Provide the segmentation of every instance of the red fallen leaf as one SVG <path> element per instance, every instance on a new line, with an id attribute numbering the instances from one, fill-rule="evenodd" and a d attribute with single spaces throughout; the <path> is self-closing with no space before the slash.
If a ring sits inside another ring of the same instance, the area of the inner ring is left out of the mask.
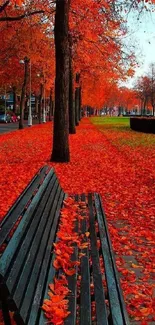
<path id="1" fill-rule="evenodd" d="M 53 294 L 51 301 L 52 299 L 52 302 L 56 303 L 61 302 L 62 302 L 63 298 L 62 296 L 54 295 Z"/>
<path id="2" fill-rule="evenodd" d="M 56 268 L 54 269 L 59 269 L 60 268 L 60 264 L 56 258 L 53 263 L 53 266 Z"/>
<path id="3" fill-rule="evenodd" d="M 83 253 L 79 253 L 79 258 L 80 258 L 86 255 L 86 254 Z"/>
<path id="4" fill-rule="evenodd" d="M 147 316 L 151 315 L 152 311 L 153 312 L 152 308 L 141 308 L 140 311 L 142 315 Z"/>
<path id="5" fill-rule="evenodd" d="M 79 246 L 80 249 L 84 249 L 88 247 L 88 243 L 83 243 L 80 245 Z"/>
<path id="6" fill-rule="evenodd" d="M 134 268 L 143 268 L 143 266 L 137 265 L 133 263 L 130 265 Z"/>
<path id="7" fill-rule="evenodd" d="M 54 294 L 53 292 L 49 291 L 48 294 L 49 297 L 52 298 Z"/>
<path id="8" fill-rule="evenodd" d="M 66 318 L 70 313 L 71 312 L 62 309 L 60 304 L 60 308 L 57 308 L 56 313 L 57 316 L 61 318 Z"/>
<path id="9" fill-rule="evenodd" d="M 61 255 L 63 253 L 58 249 L 55 250 L 57 255 Z"/>
<path id="10" fill-rule="evenodd" d="M 71 270 L 64 269 L 66 275 L 71 276 L 74 274 L 75 274 L 75 269 L 71 269 Z"/>
<path id="11" fill-rule="evenodd" d="M 50 312 L 51 308 L 49 306 L 48 307 L 44 301 L 44 305 L 43 303 L 42 308 L 45 312 Z"/>

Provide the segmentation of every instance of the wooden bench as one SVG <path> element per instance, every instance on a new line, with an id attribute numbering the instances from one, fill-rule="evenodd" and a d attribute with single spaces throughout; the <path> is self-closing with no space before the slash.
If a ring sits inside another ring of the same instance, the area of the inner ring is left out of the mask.
<path id="1" fill-rule="evenodd" d="M 53 266 L 53 261 L 52 246 L 56 239 L 56 234 L 59 222 L 60 209 L 66 196 L 61 188 L 53 169 L 49 169 L 46 165 L 37 174 L 16 202 L 4 219 L 1 225 L 0 236 L 0 243 L 1 247 L 6 246 L 0 258 L 0 297 L 4 321 L 5 325 L 11 325 L 10 314 L 9 310 L 14 312 L 14 318 L 17 324 L 22 325 L 43 325 L 48 323 L 41 308 L 43 302 L 48 296 L 48 285 L 53 282 L 56 272 Z M 101 325 L 128 325 L 129 323 L 121 290 L 117 272 L 104 212 L 102 206 L 99 194 L 89 194 L 75 195 L 75 200 L 86 202 L 88 209 L 89 218 L 85 218 L 79 222 L 78 230 L 82 233 L 90 232 L 90 247 L 82 249 L 83 256 L 80 259 L 80 266 L 76 267 L 76 271 L 74 275 L 68 277 L 70 293 L 69 298 L 69 306 L 70 314 L 63 324 L 68 325 L 73 325 L 77 324 L 84 325 L 96 324 Z M 76 260 L 81 252 L 75 245 L 75 250 L 72 258 Z M 77 289 L 77 278 L 81 275 L 80 294 Z M 92 321 L 92 304 L 95 304 L 95 316 Z M 101 258 L 103 263 L 101 272 L 100 262 Z M 100 248 L 98 248 L 97 241 L 100 240 Z M 92 283 L 94 287 L 93 292 L 91 291 Z M 12 238 L 9 233 L 13 233 Z M 96 231 L 96 222 L 98 226 Z"/>

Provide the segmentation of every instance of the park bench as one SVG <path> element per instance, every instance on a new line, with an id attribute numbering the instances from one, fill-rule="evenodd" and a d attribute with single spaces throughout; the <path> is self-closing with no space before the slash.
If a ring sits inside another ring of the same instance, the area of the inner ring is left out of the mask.
<path id="1" fill-rule="evenodd" d="M 5 217 L 0 227 L 0 246 L 2 250 L 0 261 L 0 298 L 4 321 L 4 324 L 11 325 L 10 315 L 10 311 L 13 311 L 16 324 L 23 325 L 43 325 L 48 323 L 41 308 L 43 302 L 48 296 L 48 284 L 52 283 L 57 271 L 55 269 L 53 265 L 54 254 L 52 252 L 53 243 L 57 240 L 56 235 L 58 229 L 60 210 L 63 205 L 63 200 L 67 196 L 61 188 L 55 173 L 53 169 L 45 165 L 35 176 L 31 182 L 23 192 Z M 80 259 L 80 266 L 76 266 L 75 274 L 68 277 L 70 293 L 68 298 L 70 315 L 66 319 L 64 325 L 73 325 L 77 324 L 84 325 L 96 324 L 101 325 L 128 325 L 129 321 L 125 306 L 117 272 L 104 212 L 103 210 L 100 196 L 96 193 L 89 193 L 91 194 L 74 195 L 75 201 L 81 201 L 85 202 L 88 210 L 89 218 L 83 218 L 75 228 L 82 233 L 90 232 L 90 246 L 82 249 L 82 251 L 75 245 L 74 253 L 72 259 L 77 260 L 80 253 L 84 253 Z M 92 304 L 95 304 L 96 316 L 92 320 Z M 80 293 L 78 293 L 77 284 L 77 279 L 81 276 Z M 104 271 L 100 269 L 100 258 L 103 262 Z M 100 240 L 100 248 L 98 248 L 97 241 Z M 84 216 L 85 211 L 81 211 Z M 92 282 L 94 288 L 92 292 Z M 96 229 L 96 223 L 99 225 Z"/>

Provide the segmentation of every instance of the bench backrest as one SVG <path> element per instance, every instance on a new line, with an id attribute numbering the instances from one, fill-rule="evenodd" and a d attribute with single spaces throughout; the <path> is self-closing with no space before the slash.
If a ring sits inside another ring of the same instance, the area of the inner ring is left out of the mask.
<path id="1" fill-rule="evenodd" d="M 21 194 L 4 218 L 1 223 L 0 226 L 0 247 L 9 241 L 9 235 L 11 231 L 12 231 L 19 219 L 24 213 L 26 209 L 28 204 L 32 199 L 33 197 L 45 178 L 49 170 L 49 166 L 45 166 L 39 170 L 25 189 Z"/>
<path id="2" fill-rule="evenodd" d="M 0 259 L 0 278 L 3 298 L 8 299 L 8 303 L 14 311 L 17 311 L 16 315 L 16 319 L 19 324 L 28 324 L 30 316 L 34 320 L 30 323 L 34 325 L 39 314 L 46 282 L 47 273 L 50 267 L 52 253 L 51 252 L 52 244 L 55 239 L 58 223 L 60 211 L 65 195 L 59 184 L 58 180 L 52 168 L 48 173 L 42 184 L 24 214 L 19 224 Z"/>

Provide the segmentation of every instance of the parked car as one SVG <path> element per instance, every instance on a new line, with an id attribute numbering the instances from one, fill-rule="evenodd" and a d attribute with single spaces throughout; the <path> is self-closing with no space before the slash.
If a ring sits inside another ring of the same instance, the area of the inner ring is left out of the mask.
<path id="1" fill-rule="evenodd" d="M 11 119 L 13 123 L 18 122 L 18 118 L 14 113 L 11 117 Z"/>
<path id="2" fill-rule="evenodd" d="M 11 116 L 9 114 L 1 113 L 0 111 L 0 122 L 7 123 L 11 123 Z"/>

